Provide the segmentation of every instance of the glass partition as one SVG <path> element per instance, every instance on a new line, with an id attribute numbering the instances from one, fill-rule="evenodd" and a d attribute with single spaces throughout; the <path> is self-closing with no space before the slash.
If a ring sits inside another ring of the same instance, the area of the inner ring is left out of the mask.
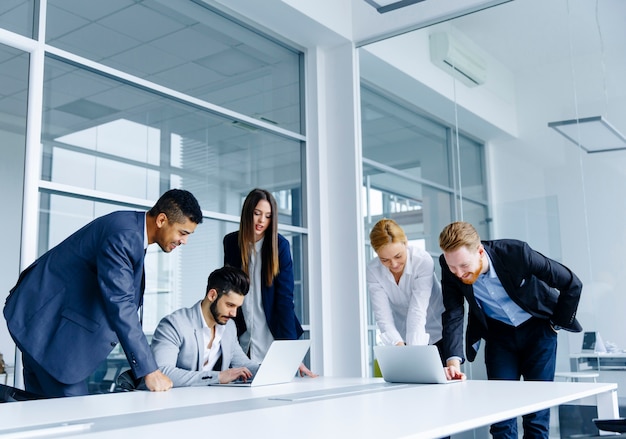
<path id="1" fill-rule="evenodd" d="M 484 146 L 431 117 L 427 116 L 423 109 L 409 103 L 399 96 L 386 95 L 366 85 L 361 86 L 363 162 L 363 212 L 366 243 L 366 263 L 377 256 L 369 244 L 369 233 L 374 225 L 382 218 L 391 218 L 403 228 L 410 242 L 430 252 L 435 259 L 440 252 L 438 245 L 438 235 L 443 227 L 456 219 L 459 209 L 466 215 L 468 221 L 475 221 L 483 225 L 480 229 L 482 237 L 489 237 L 487 225 L 488 220 L 487 185 L 484 172 L 485 166 Z M 375 344 L 379 343 L 376 324 L 368 299 L 368 338 Z M 474 198 L 474 202 L 467 202 L 466 196 Z M 436 271 L 439 272 L 439 262 L 435 260 Z"/>
<path id="2" fill-rule="evenodd" d="M 368 60 L 361 72 L 363 84 L 400 103 L 403 109 L 413 107 L 454 131 L 449 138 L 451 171 L 433 179 L 443 185 L 448 177 L 453 191 L 442 196 L 453 194 L 447 219 L 471 221 L 484 239 L 514 238 L 526 241 L 535 249 L 569 267 L 584 283 L 577 316 L 585 331 L 599 331 L 616 353 L 626 349 L 626 334 L 621 313 L 626 297 L 621 292 L 620 251 L 626 244 L 623 222 L 626 209 L 620 190 L 626 183 L 626 152 L 606 143 L 600 152 L 589 153 L 581 146 L 585 128 L 579 123 L 579 136 L 568 140 L 549 126 L 560 121 L 602 117 L 623 135 L 626 131 L 626 85 L 623 79 L 626 40 L 622 35 L 626 6 L 620 0 L 577 2 L 558 0 L 547 4 L 539 0 L 510 2 L 361 47 L 362 57 Z M 559 332 L 556 370 L 570 370 L 570 358 L 581 351 L 582 334 Z M 363 93 L 364 174 L 370 173 L 372 154 L 367 148 L 377 119 L 368 108 L 369 91 Z M 402 132 L 396 124 L 378 144 L 380 161 L 395 160 L 394 135 Z M 600 381 L 618 381 L 622 390 L 626 381 L 624 373 L 600 372 Z M 476 362 L 464 365 L 477 377 L 484 376 L 484 364 L 480 355 Z M 443 35 L 450 36 L 448 50 L 433 49 L 432 41 Z M 423 197 L 413 184 L 392 183 L 394 191 L 408 190 Z M 373 74 L 379 62 L 394 65 L 385 76 Z M 460 78 L 461 73 L 477 79 L 473 84 Z M 433 209 L 422 203 L 424 217 Z M 439 253 L 435 245 L 428 250 Z M 448 59 L 448 68 L 440 67 Z M 387 163 L 396 170 L 399 165 Z"/>
<path id="3" fill-rule="evenodd" d="M 156 199 L 165 188 L 182 184 L 196 195 L 203 209 L 239 216 L 241 208 L 239 197 L 255 187 L 286 191 L 281 198 L 280 220 L 291 225 L 303 226 L 301 197 L 291 197 L 292 192 L 301 193 L 303 175 L 303 143 L 257 129 L 243 128 L 232 120 L 148 91 L 137 88 L 53 58 L 47 58 L 45 73 L 43 140 L 45 165 L 42 170 L 43 180 L 82 188 L 138 198 Z"/>
<path id="4" fill-rule="evenodd" d="M 36 0 L 5 0 L 0 3 L 0 28 L 2 28 L 17 33 L 27 37 L 35 37 L 34 32 L 37 23 L 35 13 L 37 4 Z"/>
<path id="5" fill-rule="evenodd" d="M 30 61 L 28 53 L 0 44 L 0 188 L 0 203 L 3 207 L 2 224 L 5 231 L 4 250 L 0 255 L 0 290 L 8 293 L 15 283 L 20 269 L 21 239 L 25 165 L 26 157 L 26 123 Z M 2 324 L 0 328 L 0 350 L 7 365 L 7 373 L 12 374 L 14 346 L 6 325 Z M 0 384 L 5 377 L 9 383 L 9 376 L 0 374 Z M 3 4 L 0 9 L 7 5 Z"/>
<path id="6" fill-rule="evenodd" d="M 290 241 L 294 265 L 296 314 L 308 332 L 308 289 L 306 276 L 307 238 L 305 207 L 305 138 L 301 133 L 303 85 L 301 71 L 301 53 L 210 8 L 203 3 L 184 0 L 116 1 L 112 2 L 47 0 L 41 136 L 42 163 L 39 183 L 39 212 L 37 250 L 39 256 L 91 220 L 114 210 L 147 210 L 164 191 L 174 187 L 187 189 L 196 196 L 206 217 L 185 246 L 168 255 L 151 246 L 146 256 L 146 288 L 141 316 L 145 333 L 149 338 L 162 317 L 176 309 L 193 305 L 204 296 L 208 274 L 223 264 L 222 237 L 239 228 L 239 217 L 245 196 L 256 186 L 271 191 L 277 198 L 279 231 Z M 25 121 L 27 85 L 18 78 L 28 78 L 28 56 L 9 49 L 0 59 L 4 80 L 0 104 Z M 92 393 L 108 392 L 117 374 L 127 366 L 124 354 L 118 347 L 89 380 Z M 0 8 L 0 20 L 9 16 Z"/>
<path id="7" fill-rule="evenodd" d="M 48 44 L 213 104 L 245 114 L 258 120 L 296 132 L 301 132 L 300 106 L 300 53 L 212 10 L 205 3 L 186 0 L 107 1 L 103 2 L 84 1 L 48 0 L 47 31 L 46 40 Z"/>

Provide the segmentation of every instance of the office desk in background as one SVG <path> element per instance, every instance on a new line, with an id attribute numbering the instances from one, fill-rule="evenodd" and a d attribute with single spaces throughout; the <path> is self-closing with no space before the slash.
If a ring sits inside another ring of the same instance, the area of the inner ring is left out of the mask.
<path id="1" fill-rule="evenodd" d="M 618 418 L 616 385 L 612 383 L 589 383 L 486 381 L 473 380 L 460 383 L 437 385 L 415 385 L 389 384 L 378 378 L 297 378 L 292 383 L 254 388 L 210 387 L 178 388 L 162 393 L 141 392 L 119 393 L 0 404 L 0 437 L 44 437 L 59 434 L 67 438 L 176 438 L 183 432 L 195 432 L 199 435 L 208 434 L 212 437 L 236 433 L 241 437 L 306 438 L 334 437 L 383 438 L 436 438 L 474 429 L 502 420 L 584 398 L 593 398 L 597 401 L 599 418 Z"/>
<path id="2" fill-rule="evenodd" d="M 619 370 L 626 371 L 626 353 L 622 352 L 612 353 L 597 353 L 592 352 L 588 353 L 578 353 L 570 355 L 570 365 L 572 371 L 603 370 Z"/>
<path id="3" fill-rule="evenodd" d="M 618 384 L 618 395 L 620 399 L 620 405 L 626 406 L 626 353 L 621 351 L 620 352 L 604 353 L 593 353 L 595 352 L 570 354 L 570 370 L 575 372 L 578 371 L 595 371 L 599 373 L 598 382 L 613 382 Z"/>

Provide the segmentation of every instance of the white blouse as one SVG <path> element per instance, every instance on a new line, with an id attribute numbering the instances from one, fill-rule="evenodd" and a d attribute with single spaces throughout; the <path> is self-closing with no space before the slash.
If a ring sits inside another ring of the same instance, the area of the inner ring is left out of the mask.
<path id="1" fill-rule="evenodd" d="M 434 344 L 442 339 L 442 330 L 441 315 L 444 309 L 440 283 L 435 276 L 433 259 L 426 251 L 414 246 L 408 245 L 406 267 L 397 285 L 390 270 L 381 263 L 378 257 L 370 261 L 367 268 L 367 283 L 372 307 L 377 325 L 381 333 L 382 343 L 390 345 L 403 341 L 408 345 L 419 345 Z"/>
<path id="2" fill-rule="evenodd" d="M 242 310 L 247 329 L 245 333 L 240 336 L 239 340 L 244 352 L 249 352 L 249 357 L 256 362 L 261 363 L 274 339 L 268 326 L 265 312 L 263 307 L 261 285 L 262 280 L 261 271 L 262 266 L 261 251 L 264 238 L 262 238 L 255 243 L 255 252 L 250 255 L 249 267 L 250 273 L 250 288 L 242 306 Z"/>

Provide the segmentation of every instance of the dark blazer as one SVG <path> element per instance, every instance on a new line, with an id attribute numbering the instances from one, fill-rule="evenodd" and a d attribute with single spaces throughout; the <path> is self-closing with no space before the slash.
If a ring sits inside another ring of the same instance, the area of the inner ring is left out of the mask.
<path id="1" fill-rule="evenodd" d="M 278 238 L 279 266 L 279 273 L 268 288 L 266 281 L 265 271 L 262 267 L 261 282 L 262 301 L 267 323 L 274 339 L 298 339 L 304 332 L 295 314 L 294 303 L 294 287 L 293 264 L 288 241 L 279 233 Z M 225 236 L 223 240 L 224 252 L 224 263 L 238 268 L 242 267 L 241 254 L 238 242 L 238 232 L 234 232 Z M 242 312 L 240 308 L 235 319 L 238 336 L 244 333 L 247 329 Z"/>
<path id="2" fill-rule="evenodd" d="M 575 317 L 583 284 L 573 272 L 563 265 L 530 248 L 524 241 L 508 240 L 482 241 L 492 263 L 492 267 L 510 298 L 525 311 L 535 317 L 548 320 L 564 329 L 579 333 L 582 329 Z M 442 254 L 439 259 L 442 271 L 442 286 L 445 311 L 442 315 L 444 348 L 445 359 L 454 356 L 463 358 L 463 342 L 464 298 L 470 307 L 465 339 L 467 359 L 473 361 L 476 355 L 474 344 L 486 336 L 487 330 L 486 316 L 474 297 L 473 286 L 463 284 L 449 269 Z"/>
<path id="3" fill-rule="evenodd" d="M 143 297 L 144 242 L 145 212 L 118 211 L 96 219 L 79 230 L 40 257 L 22 273 L 7 299 L 4 310 L 9 330 L 19 349 L 28 354 L 51 375 L 61 383 L 72 384 L 85 380 L 109 354 L 119 341 L 123 347 L 135 377 L 142 377 L 158 368 L 143 332 L 137 313 Z"/>

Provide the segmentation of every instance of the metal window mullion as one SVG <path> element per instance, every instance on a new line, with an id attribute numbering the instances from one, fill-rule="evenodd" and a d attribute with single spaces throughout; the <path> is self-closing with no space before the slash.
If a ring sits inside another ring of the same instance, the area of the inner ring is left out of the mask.
<path id="1" fill-rule="evenodd" d="M 77 67 L 118 81 L 187 105 L 192 106 L 219 116 L 253 126 L 291 140 L 306 141 L 306 136 L 281 128 L 277 126 L 234 111 L 155 83 L 107 66 L 52 46 L 46 45 L 46 54 L 51 58 L 71 64 Z"/>
<path id="2" fill-rule="evenodd" d="M 37 256 L 38 224 L 39 212 L 39 186 L 42 158 L 42 145 L 41 141 L 42 125 L 43 103 L 44 73 L 45 46 L 42 39 L 35 41 L 30 54 L 28 85 L 25 158 L 23 207 L 22 214 L 22 231 L 20 263 L 20 269 L 23 270 L 35 260 Z M 39 26 L 37 33 L 40 37 L 45 35 L 45 26 L 46 0 L 41 0 L 39 10 L 40 16 L 38 20 Z"/>

